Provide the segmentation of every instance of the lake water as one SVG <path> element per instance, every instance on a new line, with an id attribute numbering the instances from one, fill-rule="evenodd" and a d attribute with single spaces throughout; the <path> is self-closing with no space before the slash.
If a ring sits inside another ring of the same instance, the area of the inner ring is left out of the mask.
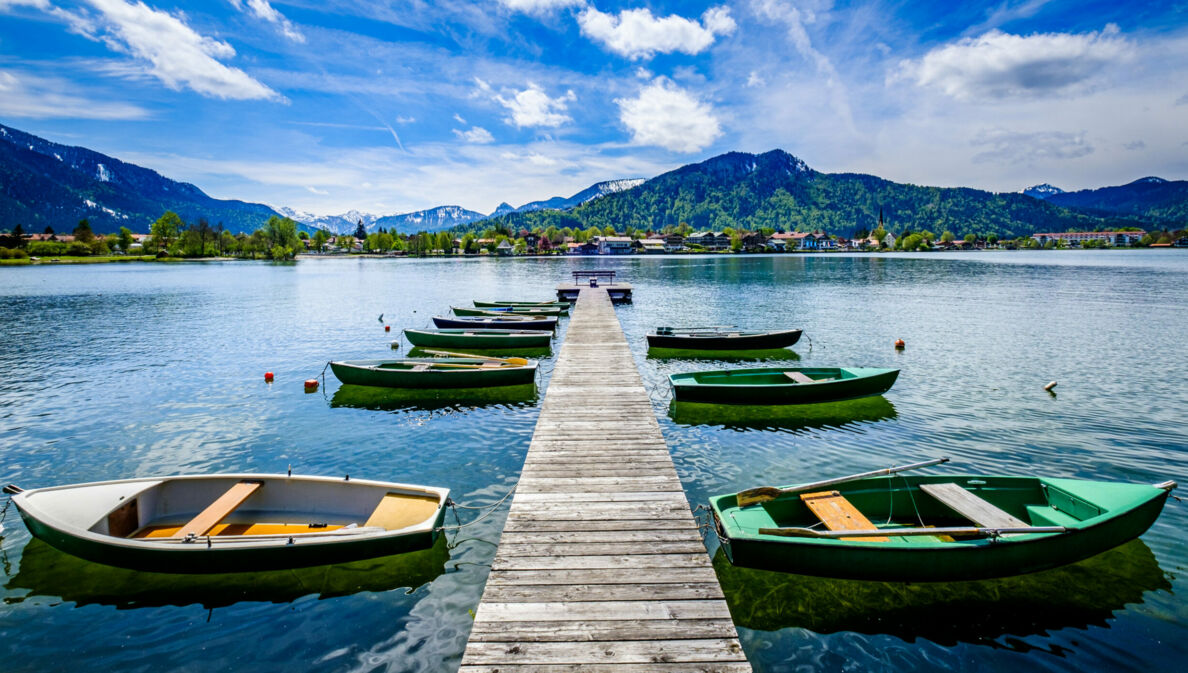
<path id="1" fill-rule="evenodd" d="M 691 503 L 756 485 L 792 483 L 948 455 L 954 471 L 1054 475 L 1151 483 L 1188 479 L 1188 356 L 1188 255 L 1180 251 L 1038 251 L 965 254 L 663 257 L 599 259 L 383 260 L 329 259 L 282 265 L 249 262 L 5 268 L 0 273 L 0 480 L 28 487 L 159 474 L 243 471 L 337 474 L 450 487 L 457 502 L 478 506 L 496 503 L 516 482 L 543 395 L 520 391 L 453 402 L 342 388 L 328 373 L 324 389 L 306 395 L 301 381 L 318 375 L 329 358 L 384 358 L 401 327 L 426 327 L 430 316 L 477 299 L 544 299 L 575 268 L 613 268 L 635 286 L 635 303 L 617 309 Z M 506 503 L 491 518 L 453 533 L 430 551 L 340 566 L 261 574 L 191 577 L 129 572 L 80 561 L 31 539 L 13 510 L 5 518 L 0 560 L 0 669 L 6 671 L 87 670 L 451 671 L 457 668 L 506 513 Z M 1176 670 L 1188 656 L 1187 507 L 1170 500 L 1162 517 L 1142 539 L 1074 566 L 1015 579 L 938 585 L 846 582 L 731 568 L 711 538 L 708 543 L 748 656 L 756 670 Z M 666 378 L 670 373 L 722 366 L 721 362 L 649 356 L 642 336 L 655 325 L 801 326 L 808 336 L 781 357 L 809 365 L 896 366 L 903 374 L 887 396 L 821 407 L 751 409 L 672 405 Z M 544 358 L 541 379 L 546 385 L 552 359 Z M 1058 380 L 1055 397 L 1041 388 Z"/>

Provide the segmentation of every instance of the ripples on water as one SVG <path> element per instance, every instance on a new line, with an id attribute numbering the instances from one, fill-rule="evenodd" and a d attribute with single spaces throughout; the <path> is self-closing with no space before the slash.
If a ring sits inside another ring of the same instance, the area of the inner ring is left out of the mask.
<path id="1" fill-rule="evenodd" d="M 952 456 L 955 471 L 1053 474 L 1144 482 L 1188 479 L 1184 428 L 1188 259 L 1181 251 L 1048 253 L 445 261 L 329 260 L 286 265 L 239 263 L 5 269 L 0 297 L 0 480 L 33 486 L 157 474 L 237 470 L 351 475 L 448 486 L 459 503 L 496 503 L 517 480 L 542 397 L 530 390 L 445 399 L 339 386 L 328 373 L 326 389 L 306 395 L 300 382 L 321 372 L 327 358 L 385 358 L 401 327 L 426 327 L 432 315 L 477 298 L 550 298 L 552 286 L 576 267 L 616 267 L 636 286 L 636 302 L 618 310 L 692 504 L 741 488 L 857 472 L 938 455 Z M 5 523 L 0 649 L 4 670 L 53 670 L 68 660 L 99 669 L 190 669 L 451 671 L 457 667 L 507 505 L 496 515 L 425 552 L 340 566 L 253 575 L 192 578 L 133 573 L 82 562 L 33 540 L 12 515 Z M 1173 669 L 1188 655 L 1188 608 L 1182 599 L 1188 510 L 1171 501 L 1161 519 L 1143 539 L 1075 566 L 1009 580 L 937 585 L 907 585 L 837 581 L 731 568 L 711 542 L 711 553 L 755 670 L 848 669 Z M 746 409 L 671 402 L 667 374 L 721 366 L 715 359 L 646 351 L 643 335 L 656 325 L 804 327 L 807 337 L 787 352 L 746 354 L 745 361 L 901 367 L 899 382 L 883 397 L 814 407 Z M 546 382 L 553 358 L 545 353 L 540 376 Z M 1050 379 L 1060 381 L 1054 398 L 1041 389 Z M 276 384 L 263 384 L 263 371 L 275 371 Z"/>

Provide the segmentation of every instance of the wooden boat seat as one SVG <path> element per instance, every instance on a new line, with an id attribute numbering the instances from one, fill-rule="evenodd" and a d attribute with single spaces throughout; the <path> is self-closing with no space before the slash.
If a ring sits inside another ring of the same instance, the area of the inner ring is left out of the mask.
<path id="1" fill-rule="evenodd" d="M 856 507 L 837 491 L 822 491 L 824 492 L 806 493 L 799 495 L 802 501 L 824 524 L 828 530 L 869 530 L 877 528 Z M 870 541 L 889 542 L 889 537 L 864 537 L 862 538 L 839 538 L 843 540 L 856 541 Z"/>
<path id="2" fill-rule="evenodd" d="M 1027 528 L 1029 524 L 1013 516 L 955 483 L 942 483 L 938 484 L 920 484 L 919 488 L 924 492 L 980 527 L 991 528 Z"/>
<path id="3" fill-rule="evenodd" d="M 816 381 L 803 373 L 798 371 L 789 371 L 784 373 L 785 376 L 795 382 L 800 383 L 815 383 Z"/>
<path id="4" fill-rule="evenodd" d="M 414 366 L 411 371 L 417 372 L 429 370 L 431 365 L 426 363 L 422 363 Z"/>
<path id="5" fill-rule="evenodd" d="M 485 362 L 480 365 L 481 368 L 486 369 L 500 368 L 504 364 L 501 362 Z"/>
<path id="6" fill-rule="evenodd" d="M 256 491 L 263 486 L 263 482 L 256 480 L 243 480 L 234 485 L 204 510 L 180 528 L 170 537 L 183 539 L 192 534 L 199 536 L 205 535 L 218 525 Z"/>
<path id="7" fill-rule="evenodd" d="M 381 500 L 363 526 L 368 527 L 377 527 L 389 530 L 396 530 L 424 522 L 434 514 L 439 507 L 439 499 L 435 496 L 393 493 L 389 492 Z"/>

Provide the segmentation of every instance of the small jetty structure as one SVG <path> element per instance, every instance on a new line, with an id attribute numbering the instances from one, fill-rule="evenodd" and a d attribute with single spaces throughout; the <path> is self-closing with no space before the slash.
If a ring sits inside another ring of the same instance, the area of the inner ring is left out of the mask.
<path id="1" fill-rule="evenodd" d="M 604 288 L 612 303 L 624 303 L 632 301 L 632 286 L 628 283 L 614 281 L 616 272 L 612 270 L 582 270 L 572 272 L 572 282 L 559 284 L 556 288 L 557 297 L 559 301 L 566 301 L 573 302 L 577 300 L 581 289 L 585 287 L 599 287 Z"/>
<path id="2" fill-rule="evenodd" d="M 461 673 L 573 671 L 663 671 L 739 673 L 751 672 L 722 592 L 612 304 L 608 286 L 598 282 L 575 288 L 577 302 L 552 377 L 461 664 Z"/>

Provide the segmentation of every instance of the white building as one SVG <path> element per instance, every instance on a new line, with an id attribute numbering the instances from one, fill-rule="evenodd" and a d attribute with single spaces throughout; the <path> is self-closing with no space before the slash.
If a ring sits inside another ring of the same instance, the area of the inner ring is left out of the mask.
<path id="1" fill-rule="evenodd" d="M 1035 240 L 1042 246 L 1051 241 L 1063 241 L 1070 247 L 1080 247 L 1084 241 L 1095 240 L 1117 247 L 1127 247 L 1139 242 L 1146 233 L 1145 231 L 1105 231 L 1101 232 L 1075 232 L 1053 233 L 1034 233 L 1031 238 Z"/>

